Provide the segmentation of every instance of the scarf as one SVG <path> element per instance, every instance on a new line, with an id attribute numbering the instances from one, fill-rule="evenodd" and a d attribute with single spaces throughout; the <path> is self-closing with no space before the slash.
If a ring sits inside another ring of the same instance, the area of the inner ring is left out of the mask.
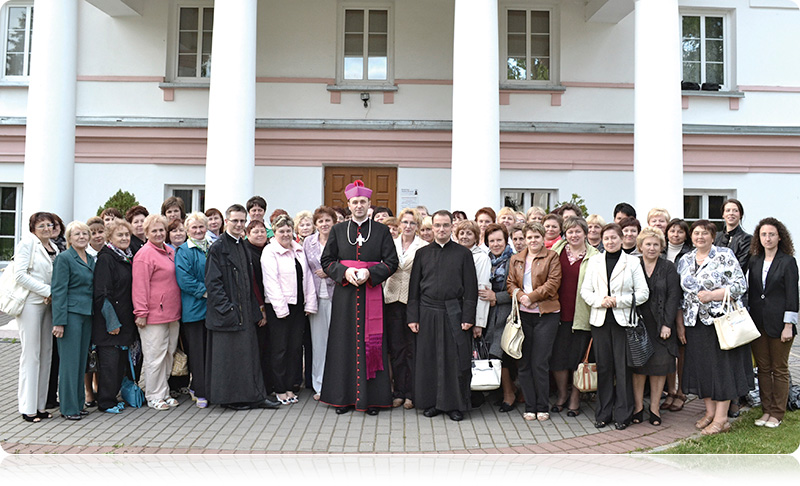
<path id="1" fill-rule="evenodd" d="M 209 241 L 205 238 L 201 240 L 195 240 L 194 238 L 188 237 L 188 238 L 192 243 L 203 251 L 206 256 L 207 256 L 209 244 Z"/>
<path id="2" fill-rule="evenodd" d="M 123 258 L 125 262 L 130 263 L 133 257 L 130 247 L 126 248 L 124 251 L 116 247 L 112 243 L 107 243 L 106 246 L 119 256 Z"/>
<path id="3" fill-rule="evenodd" d="M 491 265 L 491 275 L 490 280 L 492 284 L 492 288 L 495 290 L 503 290 L 507 277 L 507 263 L 513 254 L 512 248 L 507 244 L 501 255 L 497 256 L 490 252 L 489 254 Z"/>

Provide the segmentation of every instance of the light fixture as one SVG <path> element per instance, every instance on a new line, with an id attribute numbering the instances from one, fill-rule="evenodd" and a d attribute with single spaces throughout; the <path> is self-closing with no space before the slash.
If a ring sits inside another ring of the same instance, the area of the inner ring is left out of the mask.
<path id="1" fill-rule="evenodd" d="M 360 97 L 363 102 L 365 108 L 368 108 L 368 103 L 370 99 L 370 94 L 367 92 L 362 92 L 360 95 Z"/>

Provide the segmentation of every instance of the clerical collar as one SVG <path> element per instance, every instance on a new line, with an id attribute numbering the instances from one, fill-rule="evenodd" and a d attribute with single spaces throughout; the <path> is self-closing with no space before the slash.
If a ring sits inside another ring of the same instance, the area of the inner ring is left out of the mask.
<path id="1" fill-rule="evenodd" d="M 356 224 L 360 226 L 369 219 L 370 219 L 369 217 L 365 216 L 363 220 L 359 222 L 353 218 L 351 218 L 351 221 L 355 222 Z"/>
<path id="2" fill-rule="evenodd" d="M 226 234 L 231 238 L 237 243 L 239 243 L 241 239 L 241 237 L 238 237 L 233 235 L 228 231 L 226 229 Z"/>
<path id="3" fill-rule="evenodd" d="M 438 242 L 437 240 L 433 240 L 441 247 L 442 247 L 443 249 L 446 244 L 451 242 L 451 240 L 449 240 L 443 244 Z"/>

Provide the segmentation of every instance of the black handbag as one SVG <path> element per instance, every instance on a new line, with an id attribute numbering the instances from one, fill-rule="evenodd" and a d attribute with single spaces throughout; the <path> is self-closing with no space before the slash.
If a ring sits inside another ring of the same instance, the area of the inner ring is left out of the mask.
<path id="1" fill-rule="evenodd" d="M 627 349 L 627 364 L 631 367 L 641 367 L 647 362 L 654 353 L 654 349 L 653 344 L 649 337 L 645 327 L 643 318 L 637 309 L 634 294 L 632 297 L 632 302 L 629 322 L 635 322 L 635 327 L 626 327 Z"/>

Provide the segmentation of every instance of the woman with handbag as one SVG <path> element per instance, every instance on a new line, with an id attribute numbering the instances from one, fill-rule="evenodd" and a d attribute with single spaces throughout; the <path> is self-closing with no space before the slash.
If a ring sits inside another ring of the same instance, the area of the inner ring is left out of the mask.
<path id="1" fill-rule="evenodd" d="M 584 281 L 580 289 L 580 295 L 591 308 L 589 318 L 597 367 L 597 388 L 598 406 L 595 412 L 595 427 L 602 428 L 613 420 L 618 431 L 624 429 L 629 425 L 633 412 L 633 397 L 631 371 L 627 364 L 628 346 L 626 328 L 635 326 L 637 322 L 631 322 L 630 316 L 633 305 L 639 305 L 648 300 L 649 290 L 638 258 L 630 255 L 622 250 L 623 232 L 617 223 L 608 223 L 602 230 L 602 242 L 606 252 L 594 256 L 589 260 Z"/>
<path id="2" fill-rule="evenodd" d="M 780 425 L 786 411 L 790 382 L 788 359 L 794 337 L 797 333 L 796 327 L 798 314 L 798 268 L 794 257 L 794 250 L 791 236 L 783 223 L 774 218 L 765 218 L 760 221 L 755 230 L 750 249 L 749 271 L 750 307 L 751 316 L 761 336 L 750 344 L 758 369 L 758 381 L 763 413 L 762 417 L 755 421 L 755 425 L 775 428 Z"/>
<path id="3" fill-rule="evenodd" d="M 85 409 L 85 389 L 84 380 L 92 328 L 93 286 L 95 262 L 86 252 L 90 237 L 89 227 L 81 221 L 74 221 L 66 226 L 66 238 L 68 249 L 58 255 L 54 262 L 52 282 L 53 334 L 58 340 L 59 360 L 59 382 L 58 389 L 61 415 L 68 420 L 79 420 L 88 413 Z"/>
<path id="4" fill-rule="evenodd" d="M 18 393 L 19 411 L 26 422 L 38 422 L 52 416 L 46 409 L 47 395 L 53 345 L 52 315 L 50 305 L 53 262 L 60 250 L 50 241 L 54 224 L 51 213 L 39 212 L 32 214 L 29 220 L 30 234 L 23 237 L 15 250 L 14 260 L 5 271 L 13 271 L 13 279 L 17 292 L 27 293 L 21 311 L 16 319 L 20 334 L 21 346 Z"/>
<path id="5" fill-rule="evenodd" d="M 521 289 L 517 296 L 520 307 L 520 315 L 524 339 L 522 345 L 522 355 L 519 361 L 519 382 L 524 394 L 526 410 L 522 417 L 526 420 L 535 420 L 544 421 L 549 419 L 549 362 L 558 327 L 560 307 L 558 293 L 562 275 L 559 257 L 554 251 L 545 248 L 545 229 L 540 223 L 527 223 L 525 227 L 526 247 L 522 252 L 511 257 L 507 282 L 508 293 L 513 296 L 515 290 Z"/>
<path id="6" fill-rule="evenodd" d="M 754 385 L 749 343 L 730 350 L 721 350 L 714 324 L 714 318 L 724 314 L 723 301 L 727 291 L 732 301 L 739 301 L 747 289 L 747 283 L 734 253 L 729 248 L 713 246 L 716 229 L 715 225 L 707 220 L 697 220 L 690 228 L 691 239 L 695 249 L 681 258 L 677 268 L 684 297 L 683 308 L 686 344 L 683 384 L 683 392 L 695 394 L 705 402 L 706 414 L 695 425 L 705 436 L 729 430 L 728 411 L 731 401 L 747 394 Z"/>
<path id="7" fill-rule="evenodd" d="M 119 414 L 125 406 L 116 400 L 124 377 L 129 369 L 128 349 L 133 342 L 137 333 L 133 311 L 133 302 L 131 297 L 132 279 L 132 263 L 133 255 L 130 249 L 130 245 L 133 229 L 131 224 L 122 219 L 114 219 L 106 225 L 107 244 L 98 252 L 95 268 L 94 291 L 94 310 L 92 332 L 92 340 L 96 347 L 98 363 L 98 387 L 96 398 L 99 410 L 109 413 Z"/>
<path id="8" fill-rule="evenodd" d="M 634 396 L 634 413 L 631 422 L 640 424 L 643 420 L 643 399 L 645 384 L 649 376 L 650 392 L 650 404 L 649 423 L 653 425 L 661 425 L 661 418 L 659 414 L 660 400 L 667 375 L 675 373 L 675 365 L 678 349 L 674 328 L 682 294 L 679 278 L 674 264 L 660 256 L 665 245 L 664 234 L 659 228 L 645 227 L 637 236 L 637 248 L 642 255 L 641 264 L 649 290 L 649 299 L 639 307 L 649 339 L 653 345 L 654 353 L 643 366 L 632 369 L 632 380 Z"/>
<path id="9" fill-rule="evenodd" d="M 558 292 L 561 309 L 559 325 L 550 362 L 550 368 L 553 373 L 557 390 L 556 404 L 551 408 L 551 412 L 559 413 L 566 407 L 568 416 L 575 417 L 580 414 L 580 391 L 574 386 L 568 391 L 569 379 L 586 353 L 591 336 L 591 328 L 589 324 L 590 306 L 579 296 L 579 290 L 585 278 L 589 259 L 600 252 L 587 241 L 589 226 L 583 218 L 567 218 L 564 222 L 565 239 L 558 242 L 552 248 L 559 256 L 562 272 L 561 285 Z"/>

